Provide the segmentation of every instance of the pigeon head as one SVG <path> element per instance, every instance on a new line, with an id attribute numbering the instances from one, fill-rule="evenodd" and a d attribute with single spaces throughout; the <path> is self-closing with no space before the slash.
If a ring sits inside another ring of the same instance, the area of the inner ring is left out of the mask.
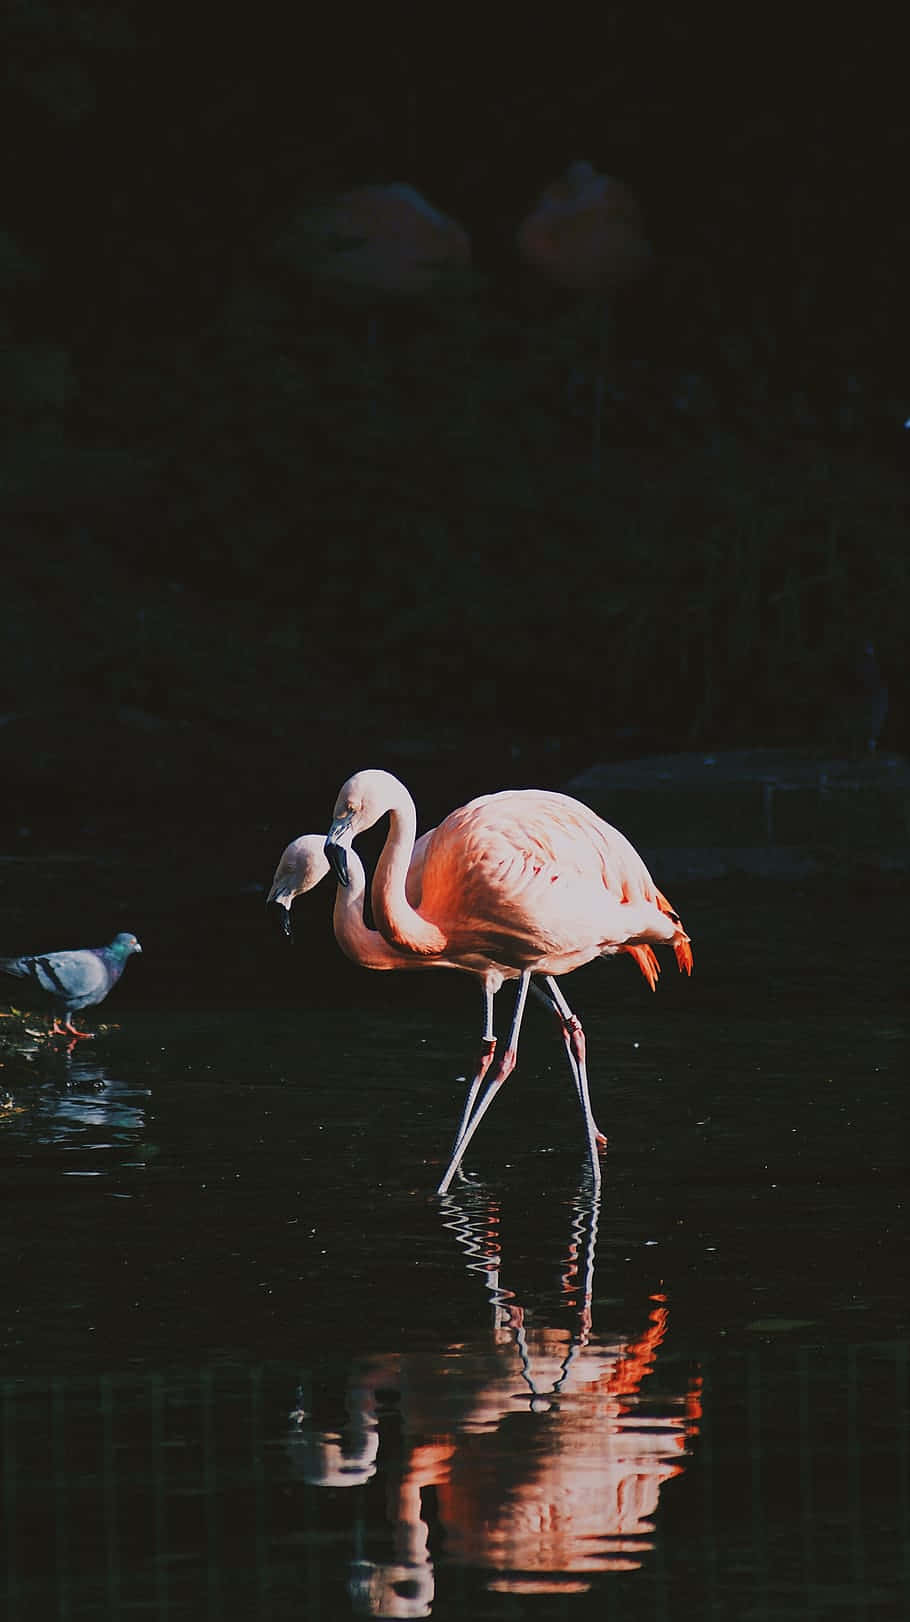
<path id="1" fill-rule="evenodd" d="M 141 953 L 142 949 L 138 940 L 134 934 L 127 932 L 119 932 L 109 946 L 108 950 L 119 959 L 125 961 L 132 953 Z"/>

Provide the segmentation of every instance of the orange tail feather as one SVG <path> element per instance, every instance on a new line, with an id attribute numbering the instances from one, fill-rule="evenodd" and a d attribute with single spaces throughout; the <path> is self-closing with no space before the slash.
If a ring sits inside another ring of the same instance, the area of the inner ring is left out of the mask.
<path id="1" fill-rule="evenodd" d="M 693 965 L 693 957 L 689 937 L 685 935 L 677 913 L 665 896 L 657 889 L 656 896 L 658 905 L 661 911 L 680 925 L 680 937 L 672 943 L 680 972 L 684 972 L 691 976 Z"/>
<path id="2" fill-rule="evenodd" d="M 660 972 L 658 959 L 650 946 L 644 944 L 626 946 L 621 949 L 633 957 L 653 992 Z"/>

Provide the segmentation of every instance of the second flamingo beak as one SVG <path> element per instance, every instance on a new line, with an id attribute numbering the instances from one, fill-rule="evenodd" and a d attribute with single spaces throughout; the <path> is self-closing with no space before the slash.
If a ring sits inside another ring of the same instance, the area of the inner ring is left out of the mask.
<path id="1" fill-rule="evenodd" d="M 346 888 L 349 883 L 347 852 L 345 847 L 340 841 L 349 830 L 346 822 L 337 820 L 332 823 L 324 845 L 324 852 L 339 884 Z"/>

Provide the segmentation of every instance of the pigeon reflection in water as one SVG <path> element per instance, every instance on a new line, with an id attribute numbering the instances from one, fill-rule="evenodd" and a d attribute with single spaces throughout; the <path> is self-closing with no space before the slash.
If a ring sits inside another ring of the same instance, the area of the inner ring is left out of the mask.
<path id="1" fill-rule="evenodd" d="M 699 1378 L 692 1378 L 672 1396 L 664 1388 L 649 1399 L 648 1388 L 669 1323 L 667 1298 L 653 1294 L 646 1323 L 638 1334 L 608 1338 L 593 1334 L 591 1316 L 598 1201 L 588 1193 L 577 1196 L 559 1306 L 546 1315 L 574 1325 L 533 1321 L 502 1282 L 498 1203 L 480 1190 L 461 1190 L 442 1201 L 443 1219 L 464 1250 L 471 1270 L 481 1272 L 491 1298 L 493 1322 L 489 1337 L 428 1352 L 360 1359 L 353 1365 L 346 1392 L 347 1424 L 337 1431 L 317 1431 L 302 1408 L 292 1417 L 295 1427 L 289 1442 L 295 1466 L 309 1484 L 336 1487 L 364 1484 L 378 1473 L 385 1474 L 395 1556 L 387 1562 L 352 1561 L 349 1585 L 358 1609 L 383 1618 L 429 1616 L 436 1588 L 423 1490 L 432 1486 L 448 1557 L 486 1572 L 490 1590 L 527 1594 L 585 1592 L 595 1575 L 641 1568 L 651 1548 L 661 1486 L 681 1473 L 701 1417 Z M 396 1392 L 402 1440 L 387 1462 L 382 1443 L 382 1417 L 389 1412 L 390 1392 Z"/>

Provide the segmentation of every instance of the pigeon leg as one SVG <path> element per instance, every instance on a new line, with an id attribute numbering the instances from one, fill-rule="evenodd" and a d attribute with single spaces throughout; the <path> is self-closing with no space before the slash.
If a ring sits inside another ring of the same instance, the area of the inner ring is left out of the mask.
<path id="1" fill-rule="evenodd" d="M 78 1030 L 69 1019 L 61 1026 L 55 1016 L 51 1034 L 56 1035 L 65 1035 L 73 1040 L 88 1039 L 93 1039 L 96 1033 Z"/>

